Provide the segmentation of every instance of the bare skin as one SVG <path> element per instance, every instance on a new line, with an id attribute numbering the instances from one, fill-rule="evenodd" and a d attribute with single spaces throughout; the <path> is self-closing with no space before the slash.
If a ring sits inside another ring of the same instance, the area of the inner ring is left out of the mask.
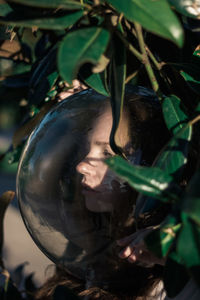
<path id="1" fill-rule="evenodd" d="M 129 263 L 133 263 L 138 262 L 146 266 L 152 266 L 155 264 L 164 265 L 165 263 L 165 258 L 161 259 L 152 254 L 147 248 L 144 242 L 144 240 L 145 236 L 149 234 L 154 229 L 153 227 L 149 227 L 149 228 L 142 229 L 132 234 L 117 241 L 117 244 L 122 247 L 122 249 L 119 253 L 119 257 L 123 259 L 127 259 Z"/>

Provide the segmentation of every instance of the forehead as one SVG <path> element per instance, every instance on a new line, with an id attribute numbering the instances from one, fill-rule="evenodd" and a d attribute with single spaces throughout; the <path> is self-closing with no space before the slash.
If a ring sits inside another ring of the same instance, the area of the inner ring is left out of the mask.
<path id="1" fill-rule="evenodd" d="M 113 121 L 111 107 L 107 106 L 100 114 L 95 121 L 93 125 L 92 129 L 89 134 L 92 139 L 95 139 L 102 142 L 109 142 L 109 139 L 112 127 L 112 123 Z"/>

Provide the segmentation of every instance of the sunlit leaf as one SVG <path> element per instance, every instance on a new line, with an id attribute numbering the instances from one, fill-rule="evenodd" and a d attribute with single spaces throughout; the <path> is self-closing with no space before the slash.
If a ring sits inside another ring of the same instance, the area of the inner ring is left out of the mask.
<path id="1" fill-rule="evenodd" d="M 170 175 L 166 174 L 158 168 L 149 167 L 135 166 L 132 165 L 119 156 L 115 156 L 105 161 L 108 166 L 121 178 L 127 181 L 133 188 L 142 193 L 149 196 L 154 197 L 161 200 L 165 202 L 172 202 L 177 200 L 176 189 L 175 192 L 169 187 L 172 182 L 172 178 Z M 177 187 L 172 187 L 175 188 Z"/>
<path id="2" fill-rule="evenodd" d="M 118 0 L 107 0 L 107 2 L 112 5 L 115 9 L 121 13 L 123 13 L 126 18 L 131 21 L 135 21 L 141 24 L 145 29 L 170 40 L 171 40 L 181 47 L 183 44 L 183 30 L 181 25 L 178 19 L 171 9 L 169 4 L 168 4 L 167 0 L 128 0 L 124 1 Z"/>
<path id="3" fill-rule="evenodd" d="M 156 229 L 146 236 L 145 241 L 147 245 L 149 250 L 151 251 L 157 256 L 161 258 L 166 256 L 169 252 L 175 240 L 177 232 L 179 232 L 180 228 L 181 228 L 181 224 L 177 222 L 176 218 L 173 216 L 169 215 L 165 221 L 161 228 Z"/>
<path id="4" fill-rule="evenodd" d="M 91 28 L 80 29 L 72 32 L 66 35 L 66 36 L 61 43 L 58 54 L 58 65 L 61 77 L 65 80 L 70 84 L 72 84 L 72 81 L 76 76 L 80 66 L 87 62 L 92 62 L 90 63 L 96 64 L 105 50 L 107 46 L 109 39 L 109 33 L 106 29 L 98 27 L 89 27 Z"/>
<path id="5" fill-rule="evenodd" d="M 168 0 L 171 5 L 179 12 L 185 16 L 187 16 L 191 18 L 195 18 L 199 19 L 200 17 L 200 4 L 199 0 Z"/>

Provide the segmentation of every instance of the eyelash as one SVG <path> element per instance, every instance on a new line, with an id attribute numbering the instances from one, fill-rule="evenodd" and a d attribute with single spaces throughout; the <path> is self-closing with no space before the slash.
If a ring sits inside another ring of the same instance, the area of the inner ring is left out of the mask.
<path id="1" fill-rule="evenodd" d="M 104 150 L 103 152 L 104 156 L 108 157 L 112 157 L 113 156 L 112 153 L 111 154 L 108 150 Z"/>

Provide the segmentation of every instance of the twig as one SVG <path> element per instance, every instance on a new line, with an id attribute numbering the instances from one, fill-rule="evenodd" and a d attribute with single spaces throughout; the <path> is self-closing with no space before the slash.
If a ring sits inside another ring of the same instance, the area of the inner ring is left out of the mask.
<path id="1" fill-rule="evenodd" d="M 136 22 L 134 23 L 138 39 L 138 41 L 143 58 L 143 62 L 144 64 L 148 75 L 153 89 L 157 94 L 159 99 L 161 100 L 162 99 L 162 95 L 159 88 L 159 84 L 158 83 L 151 65 L 145 48 L 145 45 L 142 32 L 142 28 L 141 25 Z"/>
<path id="2" fill-rule="evenodd" d="M 143 55 L 135 48 L 130 44 L 118 30 L 116 30 L 116 33 L 121 40 L 122 40 L 124 44 L 127 48 L 128 49 L 135 55 L 137 59 L 143 63 Z"/>

